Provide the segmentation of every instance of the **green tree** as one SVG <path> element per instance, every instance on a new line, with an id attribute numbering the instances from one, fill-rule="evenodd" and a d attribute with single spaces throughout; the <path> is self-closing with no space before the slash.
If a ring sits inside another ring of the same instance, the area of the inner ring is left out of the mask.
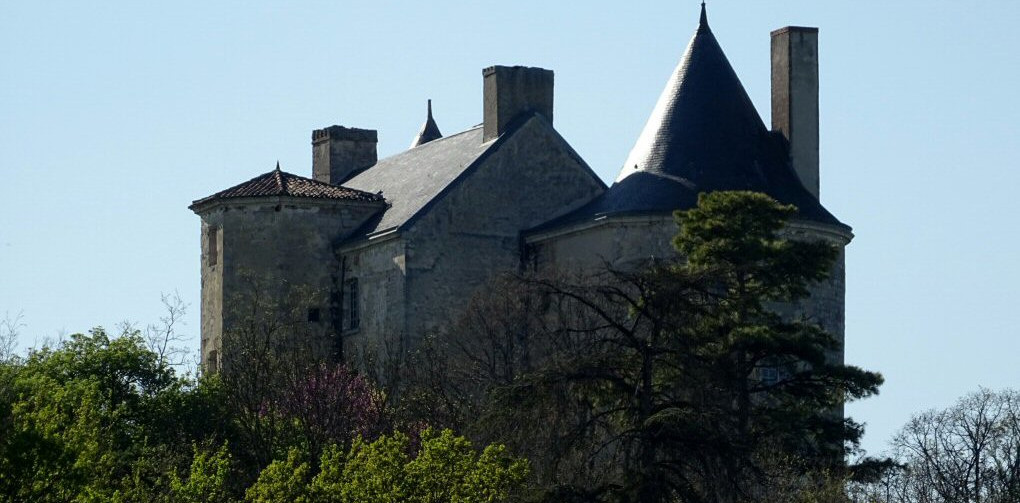
<path id="1" fill-rule="evenodd" d="M 337 445 L 326 447 L 319 461 L 319 472 L 312 477 L 312 466 L 298 449 L 292 449 L 285 460 L 276 460 L 263 470 L 258 480 L 246 493 L 246 501 L 270 503 L 304 502 L 385 503 L 397 502 L 420 503 L 493 503 L 506 500 L 522 487 L 528 472 L 527 461 L 508 456 L 502 446 L 487 446 L 480 454 L 465 437 L 456 436 L 449 430 L 438 432 L 428 429 L 422 433 L 419 445 L 415 446 L 410 437 L 399 432 L 368 442 L 358 439 L 346 453 Z"/>
<path id="2" fill-rule="evenodd" d="M 320 474 L 313 480 L 313 487 L 316 495 L 327 501 L 343 502 L 354 501 L 363 501 L 367 503 L 393 501 L 405 501 L 408 496 L 404 475 L 404 468 L 411 459 L 409 452 L 409 438 L 402 433 L 396 432 L 391 435 L 381 437 L 373 442 L 356 441 L 344 458 L 336 448 L 324 455 Z"/>
<path id="3" fill-rule="evenodd" d="M 284 460 L 275 460 L 263 469 L 255 483 L 247 489 L 245 496 L 246 501 L 262 503 L 305 503 L 309 501 L 308 485 L 311 475 L 312 468 L 308 462 L 304 460 L 307 455 L 297 448 L 291 448 Z"/>
<path id="4" fill-rule="evenodd" d="M 65 501 L 78 500 L 111 499 L 118 489 L 122 479 L 130 476 L 131 457 L 136 455 L 144 434 L 144 402 L 172 382 L 172 373 L 156 365 L 135 333 L 112 339 L 100 328 L 87 335 L 77 333 L 56 349 L 46 348 L 30 353 L 24 362 L 8 370 L 14 374 L 11 383 L 9 433 L 0 457 L 4 474 L 0 478 L 5 494 L 14 495 L 14 499 Z"/>
<path id="5" fill-rule="evenodd" d="M 356 443 L 349 453 L 342 472 L 324 469 L 312 486 L 318 488 L 338 488 L 343 502 L 377 502 L 400 501 L 427 503 L 451 502 L 456 503 L 487 503 L 503 501 L 522 486 L 528 472 L 527 462 L 507 455 L 503 446 L 489 445 L 479 454 L 467 439 L 456 435 L 450 430 L 437 431 L 427 428 L 421 435 L 417 455 L 412 458 L 407 454 L 412 448 L 409 436 L 397 433 L 389 437 L 383 437 L 372 443 Z M 324 458 L 323 466 L 329 466 Z M 323 489 L 320 494 L 329 493 Z"/>
<path id="6" fill-rule="evenodd" d="M 691 363 L 703 385 L 716 389 L 706 404 L 721 412 L 717 425 L 730 445 L 736 447 L 742 461 L 763 448 L 806 461 L 806 467 L 837 468 L 847 449 L 856 446 L 863 432 L 862 426 L 842 417 L 843 402 L 875 394 L 883 379 L 877 374 L 846 365 L 832 356 L 840 351 L 839 341 L 811 321 L 780 316 L 776 311 L 777 303 L 794 304 L 809 296 L 811 285 L 827 277 L 838 252 L 835 247 L 823 240 L 787 239 L 782 233 L 788 220 L 796 214 L 795 206 L 781 205 L 762 193 L 720 192 L 700 195 L 698 207 L 675 215 L 680 228 L 673 245 L 687 258 L 684 264 L 672 267 L 666 276 L 711 278 L 705 302 L 689 335 L 695 359 Z M 755 467 L 730 466 L 723 469 L 732 475 Z"/>
<path id="7" fill-rule="evenodd" d="M 168 491 L 168 474 L 191 463 L 192 454 L 188 445 L 222 436 L 224 419 L 216 404 L 219 399 L 214 380 L 205 386 L 177 378 L 172 369 L 147 347 L 138 331 L 128 331 L 114 338 L 98 327 L 86 334 L 75 334 L 62 344 L 33 351 L 26 357 L 0 364 L 0 494 L 14 501 L 151 501 L 164 499 Z"/>
<path id="8" fill-rule="evenodd" d="M 183 503 L 224 503 L 232 501 L 230 488 L 231 466 L 232 458 L 225 444 L 216 450 L 202 450 L 195 446 L 193 460 L 186 479 L 182 479 L 175 473 L 170 473 L 170 489 L 172 501 Z"/>

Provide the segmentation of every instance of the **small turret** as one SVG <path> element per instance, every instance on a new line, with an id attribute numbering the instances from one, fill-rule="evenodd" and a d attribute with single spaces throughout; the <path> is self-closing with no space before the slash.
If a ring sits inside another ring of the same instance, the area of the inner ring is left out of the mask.
<path id="1" fill-rule="evenodd" d="M 410 146 L 411 149 L 437 139 L 442 138 L 442 134 L 433 118 L 432 112 L 431 99 L 427 100 L 427 118 L 417 135 Z"/>

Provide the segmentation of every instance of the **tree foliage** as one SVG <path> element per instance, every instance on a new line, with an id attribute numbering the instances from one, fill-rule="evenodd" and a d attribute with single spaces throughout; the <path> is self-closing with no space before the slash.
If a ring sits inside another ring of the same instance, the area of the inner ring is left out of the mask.
<path id="1" fill-rule="evenodd" d="M 232 457 L 226 445 L 222 445 L 218 450 L 194 448 L 194 456 L 186 477 L 182 477 L 174 472 L 170 472 L 170 492 L 171 500 L 183 503 L 223 503 L 231 501 L 231 486 L 230 481 L 232 470 Z"/>
<path id="2" fill-rule="evenodd" d="M 528 473 L 526 461 L 508 456 L 503 446 L 488 446 L 480 454 L 465 437 L 456 436 L 451 430 L 438 431 L 425 429 L 416 449 L 408 436 L 399 432 L 367 442 L 358 438 L 346 453 L 338 446 L 332 445 L 324 451 L 318 464 L 319 472 L 313 475 L 312 464 L 303 460 L 300 450 L 292 449 L 284 460 L 273 461 L 260 475 L 258 480 L 246 493 L 246 501 L 266 503 L 310 502 L 377 503 L 401 502 L 420 503 L 493 503 L 505 500 L 522 486 Z"/>
<path id="3" fill-rule="evenodd" d="M 364 376 L 341 364 L 304 364 L 263 396 L 262 409 L 247 417 L 228 396 L 232 388 L 217 375 L 196 379 L 176 377 L 171 360 L 149 345 L 141 332 L 130 330 L 114 338 L 98 327 L 87 334 L 76 334 L 56 347 L 45 347 L 0 364 L 0 501 L 121 502 L 339 501 L 363 501 L 377 492 L 388 501 L 500 501 L 522 484 L 527 472 L 526 462 L 507 456 L 502 447 L 491 446 L 478 452 L 467 440 L 448 431 L 409 436 L 398 432 L 375 439 L 385 432 L 381 394 Z M 244 434 L 245 421 L 253 421 L 256 427 L 276 426 L 277 452 L 263 465 L 250 453 L 258 452 L 257 437 Z"/>
<path id="4" fill-rule="evenodd" d="M 531 275 L 509 281 L 511 288 L 475 301 L 465 324 L 420 354 L 438 356 L 415 368 L 434 368 L 453 379 L 417 378 L 429 384 L 424 402 L 443 405 L 436 418 L 481 418 L 464 426 L 486 441 L 504 442 L 533 463 L 550 500 L 731 501 L 762 497 L 783 481 L 843 470 L 843 454 L 858 443 L 863 428 L 841 415 L 843 403 L 875 394 L 882 377 L 837 360 L 840 342 L 811 320 L 779 315 L 777 307 L 795 305 L 808 297 L 814 284 L 827 277 L 838 252 L 829 242 L 788 239 L 783 232 L 796 210 L 756 193 L 724 192 L 702 195 L 697 208 L 677 214 L 676 258 L 622 271 L 612 269 L 581 277 Z"/>
<path id="5" fill-rule="evenodd" d="M 166 475 L 176 462 L 191 458 L 177 443 L 187 445 L 203 436 L 213 438 L 222 431 L 214 425 L 219 418 L 213 397 L 176 377 L 173 371 L 148 350 L 139 331 L 129 331 L 114 338 L 98 327 L 87 334 L 75 334 L 58 346 L 31 351 L 25 359 L 5 364 L 0 371 L 2 386 L 3 433 L 0 437 L 0 493 L 16 501 L 130 501 L 142 498 L 147 490 L 166 483 Z"/>

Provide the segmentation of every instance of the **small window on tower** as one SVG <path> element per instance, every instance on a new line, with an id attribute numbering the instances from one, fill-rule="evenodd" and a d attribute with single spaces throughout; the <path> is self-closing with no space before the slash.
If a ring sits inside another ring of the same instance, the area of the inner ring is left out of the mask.
<path id="1" fill-rule="evenodd" d="M 217 372 L 219 367 L 218 363 L 218 353 L 216 350 L 212 350 L 208 353 L 205 365 L 205 372 L 212 374 Z"/>
<path id="2" fill-rule="evenodd" d="M 307 314 L 307 322 L 320 322 L 320 308 L 309 308 Z"/>
<path id="3" fill-rule="evenodd" d="M 216 265 L 218 262 L 218 242 L 219 228 L 215 226 L 209 226 L 206 228 L 207 254 L 207 265 L 212 266 Z"/>

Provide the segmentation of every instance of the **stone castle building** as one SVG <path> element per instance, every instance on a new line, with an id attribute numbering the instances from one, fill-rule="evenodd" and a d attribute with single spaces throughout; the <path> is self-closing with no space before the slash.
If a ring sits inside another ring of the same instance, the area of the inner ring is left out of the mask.
<path id="1" fill-rule="evenodd" d="M 190 208 L 202 218 L 201 352 L 204 364 L 218 369 L 223 332 L 232 330 L 245 316 L 235 299 L 250 294 L 254 277 L 267 283 L 265 296 L 284 296 L 284 288 L 307 291 L 297 308 L 307 331 L 334 337 L 337 349 L 384 343 L 404 350 L 420 335 L 443 329 L 475 292 L 497 273 L 531 268 L 549 270 L 593 267 L 606 263 L 621 265 L 674 253 L 669 242 L 676 231 L 671 212 L 695 206 L 699 192 L 722 190 L 757 190 L 800 209 L 788 232 L 796 236 L 828 240 L 844 247 L 852 237 L 851 231 L 819 203 L 817 28 L 787 27 L 772 32 L 772 129 L 766 127 L 709 28 L 703 7 L 698 27 L 616 180 L 607 187 L 553 126 L 553 71 L 538 68 L 495 66 L 483 70 L 483 120 L 481 125 L 443 137 L 429 109 L 426 122 L 408 150 L 381 160 L 376 155 L 377 131 L 332 125 L 312 132 L 312 178 L 274 170 L 194 202 Z M 843 340 L 844 270 L 841 255 L 831 278 L 797 308 Z"/>

